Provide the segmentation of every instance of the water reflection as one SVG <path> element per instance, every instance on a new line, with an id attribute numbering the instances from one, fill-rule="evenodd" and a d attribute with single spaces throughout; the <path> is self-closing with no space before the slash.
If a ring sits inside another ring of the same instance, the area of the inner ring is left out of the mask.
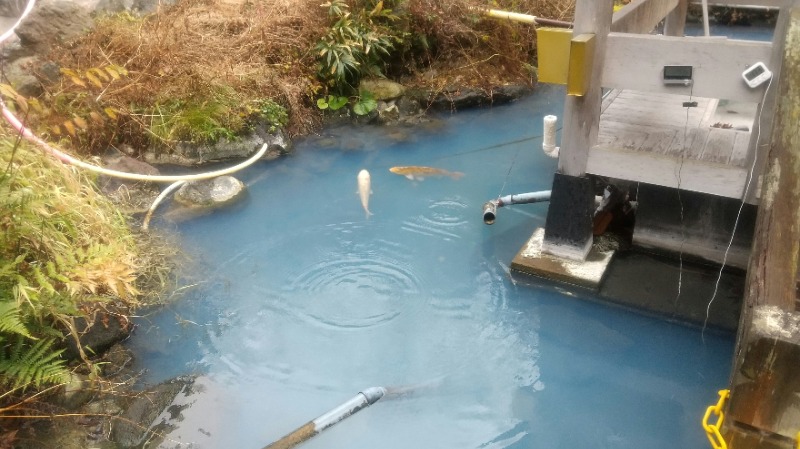
<path id="1" fill-rule="evenodd" d="M 144 320 L 130 343 L 151 384 L 182 374 L 197 374 L 203 388 L 192 396 L 178 426 L 161 447 L 259 448 L 371 386 L 406 388 L 409 395 L 382 401 L 304 444 L 303 448 L 492 448 L 701 447 L 707 442 L 697 420 L 727 377 L 731 340 L 707 336 L 703 344 L 698 332 L 591 302 L 579 292 L 570 297 L 552 286 L 528 279 L 518 283 L 508 275 L 508 262 L 537 225 L 543 225 L 547 203 L 503 208 L 493 226 L 483 225 L 480 205 L 498 195 L 549 189 L 556 163 L 541 152 L 541 117 L 560 113 L 564 90 L 550 87 L 513 105 L 442 117 L 432 129 L 339 128 L 299 144 L 295 156 L 254 167 L 240 175 L 251 191 L 247 200 L 233 209 L 178 222 L 163 214 L 156 225 L 180 234 L 185 249 L 196 261 L 187 272 L 187 281 L 199 284 L 183 300 Z M 414 183 L 388 170 L 399 165 L 422 165 L 466 173 L 462 179 L 434 178 Z M 356 174 L 365 167 L 372 177 L 371 217 L 366 220 L 356 192 Z"/>

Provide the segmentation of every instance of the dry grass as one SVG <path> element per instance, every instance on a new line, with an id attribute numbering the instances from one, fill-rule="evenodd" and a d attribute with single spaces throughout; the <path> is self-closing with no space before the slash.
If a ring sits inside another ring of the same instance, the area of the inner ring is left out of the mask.
<path id="1" fill-rule="evenodd" d="M 83 39 L 57 51 L 54 58 L 63 66 L 80 70 L 114 64 L 126 67 L 130 75 L 109 86 L 100 97 L 102 101 L 124 111 L 130 105 L 149 106 L 157 103 L 198 98 L 217 98 L 221 95 L 234 96 L 233 100 L 244 103 L 256 98 L 271 98 L 288 109 L 295 120 L 289 124 L 293 134 L 305 132 L 317 125 L 314 114 L 309 113 L 307 97 L 313 94 L 313 58 L 309 53 L 317 36 L 313 30 L 323 30 L 322 15 L 308 13 L 320 9 L 317 0 L 264 0 L 257 2 L 230 0 L 181 0 L 175 6 L 141 20 L 122 14 L 101 19 L 93 32 Z M 149 126 L 147 115 L 132 117 L 141 124 Z"/>
<path id="2" fill-rule="evenodd" d="M 534 26 L 483 17 L 477 13 L 475 8 L 486 7 L 486 2 L 468 1 L 410 0 L 409 5 L 417 26 L 414 33 L 431 35 L 438 44 L 437 51 L 430 53 L 427 61 L 420 65 L 420 70 L 406 77 L 403 81 L 419 87 L 440 89 L 450 86 L 469 86 L 489 90 L 497 86 L 512 83 L 534 83 L 533 68 L 536 64 L 536 35 Z M 501 0 L 494 3 L 490 8 L 510 11 L 558 20 L 571 21 L 574 13 L 575 0 Z"/>
<path id="3" fill-rule="evenodd" d="M 316 76 L 318 63 L 313 48 L 331 24 L 319 0 L 179 0 L 176 5 L 142 19 L 123 14 L 101 19 L 93 32 L 78 41 L 56 49 L 52 57 L 62 66 L 80 72 L 110 64 L 125 67 L 129 75 L 105 85 L 77 89 L 67 76 L 49 90 L 52 98 L 79 89 L 95 111 L 110 106 L 127 114 L 93 139 L 84 139 L 83 144 L 95 152 L 111 145 L 125 143 L 139 149 L 149 146 L 153 139 L 153 124 L 164 119 L 161 105 L 199 103 L 198 115 L 206 114 L 208 103 L 225 106 L 222 114 L 244 122 L 247 103 L 257 99 L 272 99 L 289 111 L 288 134 L 293 135 L 308 134 L 320 125 L 322 115 L 315 105 L 316 96 L 325 90 Z M 399 3 L 394 12 L 402 18 L 395 25 L 406 37 L 388 63 L 386 75 L 412 86 L 436 89 L 454 85 L 489 89 L 507 83 L 532 83 L 536 56 L 536 36 L 533 26 L 485 18 L 473 8 L 486 5 L 480 0 L 409 0 Z M 571 20 L 575 0 L 499 0 L 491 7 L 562 20 Z M 366 0 L 351 0 L 351 8 L 363 5 Z M 71 117 L 66 109 L 60 120 Z"/>

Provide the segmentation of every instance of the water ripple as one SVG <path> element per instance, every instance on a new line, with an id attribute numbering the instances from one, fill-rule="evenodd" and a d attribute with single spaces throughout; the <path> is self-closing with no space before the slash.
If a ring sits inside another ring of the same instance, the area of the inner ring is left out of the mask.
<path id="1" fill-rule="evenodd" d="M 397 261 L 383 258 L 378 254 L 368 254 L 361 257 L 343 258 L 334 258 L 305 267 L 293 276 L 284 288 L 285 292 L 291 293 L 292 300 L 282 303 L 286 313 L 316 326 L 336 330 L 360 329 L 386 324 L 400 315 L 404 298 L 420 294 L 421 289 L 420 281 L 408 267 Z"/>
<path id="2" fill-rule="evenodd" d="M 401 229 L 427 236 L 441 238 L 446 241 L 454 240 L 461 238 L 460 228 L 468 223 L 463 212 L 468 206 L 462 202 L 451 199 L 446 199 L 433 202 L 429 205 L 427 214 L 403 221 Z"/>

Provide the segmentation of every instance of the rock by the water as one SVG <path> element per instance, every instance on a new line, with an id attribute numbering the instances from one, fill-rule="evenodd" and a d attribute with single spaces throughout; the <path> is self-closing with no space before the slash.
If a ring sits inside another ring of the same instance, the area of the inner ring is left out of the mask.
<path id="1" fill-rule="evenodd" d="M 158 183 L 128 180 L 101 174 L 98 178 L 98 186 L 105 195 L 129 213 L 144 213 L 150 206 L 159 193 L 160 189 Z M 151 165 L 129 156 L 116 149 L 111 149 L 101 158 L 103 167 L 112 170 L 128 173 L 146 175 L 160 175 L 159 170 Z"/>
<path id="2" fill-rule="evenodd" d="M 132 329 L 132 324 L 122 319 L 125 314 L 111 314 L 101 313 L 93 317 L 92 322 L 85 318 L 81 317 L 75 319 L 76 328 L 80 336 L 81 343 L 88 356 L 100 355 L 117 343 L 125 339 L 129 336 Z M 68 359 L 77 359 L 79 356 L 77 345 L 72 338 L 67 338 L 67 346 L 64 353 L 64 357 Z"/>
<path id="3" fill-rule="evenodd" d="M 60 394 L 57 398 L 57 402 L 62 406 L 68 410 L 76 410 L 80 407 L 86 404 L 94 397 L 97 392 L 88 378 L 88 376 L 77 373 L 70 373 L 70 380 L 63 388 Z"/>
<path id="4" fill-rule="evenodd" d="M 181 204 L 193 207 L 216 207 L 228 204 L 240 198 L 245 191 L 245 185 L 239 180 L 231 176 L 221 176 L 209 180 L 205 180 L 189 182 L 182 186 L 175 194 L 175 200 Z"/>
<path id="5" fill-rule="evenodd" d="M 5 75 L 12 87 L 20 94 L 27 97 L 35 97 L 43 93 L 43 89 L 38 79 L 34 74 L 35 67 L 40 63 L 40 59 L 36 56 L 28 56 L 26 57 L 21 57 L 8 64 L 5 69 Z"/>
<path id="6" fill-rule="evenodd" d="M 38 3 L 28 16 L 19 26 L 16 30 L 16 34 L 20 39 L 23 46 L 31 47 L 40 51 L 46 49 L 48 45 L 54 42 L 64 42 L 83 34 L 95 25 L 88 9 L 75 2 L 67 0 L 45 0 Z"/>
<path id="7" fill-rule="evenodd" d="M 474 88 L 452 87 L 439 91 L 414 90 L 409 92 L 413 99 L 436 110 L 460 110 L 496 104 L 503 104 L 519 98 L 533 91 L 532 87 L 525 85 L 507 85 L 496 87 L 487 92 L 481 89 Z"/>
<path id="8" fill-rule="evenodd" d="M 268 147 L 267 151 L 261 159 L 272 160 L 290 153 L 291 149 L 290 143 L 281 130 L 271 133 L 266 132 L 262 127 L 257 127 L 255 131 L 236 140 L 220 139 L 212 144 L 196 144 L 185 142 L 179 142 L 170 152 L 162 148 L 151 148 L 144 152 L 143 159 L 150 164 L 170 164 L 186 166 L 196 166 L 211 162 L 218 162 L 227 160 L 248 158 L 261 149 L 265 143 Z"/>
<path id="9" fill-rule="evenodd" d="M 180 393 L 184 392 L 182 398 L 191 394 L 186 390 L 191 390 L 194 380 L 193 378 L 178 378 L 158 385 L 150 391 L 141 393 L 131 400 L 121 418 L 114 421 L 111 433 L 111 440 L 123 448 L 131 448 L 140 447 L 148 439 L 163 438 L 164 433 L 169 431 L 169 421 L 179 419 L 170 411 L 176 408 L 180 409 L 187 406 L 174 404 Z"/>
<path id="10" fill-rule="evenodd" d="M 375 100 L 380 101 L 392 100 L 401 97 L 405 91 L 405 87 L 398 83 L 387 79 L 365 79 L 360 82 L 359 87 L 360 93 L 368 92 L 371 93 Z"/>
<path id="11" fill-rule="evenodd" d="M 392 102 L 379 101 L 377 106 L 378 120 L 381 123 L 389 123 L 398 120 L 400 117 L 400 112 L 396 104 Z"/>

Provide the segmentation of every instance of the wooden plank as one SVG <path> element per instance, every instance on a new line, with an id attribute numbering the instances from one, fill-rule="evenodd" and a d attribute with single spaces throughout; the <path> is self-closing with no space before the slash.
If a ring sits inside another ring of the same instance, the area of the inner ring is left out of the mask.
<path id="1" fill-rule="evenodd" d="M 736 131 L 728 129 L 716 128 L 710 128 L 708 139 L 701 155 L 699 159 L 709 162 L 720 163 L 727 164 L 730 159 L 734 146 L 736 135 Z"/>
<path id="2" fill-rule="evenodd" d="M 700 159 L 709 138 L 710 132 L 710 128 L 701 127 L 690 130 L 690 133 L 694 135 L 691 143 L 681 155 L 681 157 L 701 160 Z"/>
<path id="3" fill-rule="evenodd" d="M 744 299 L 735 354 L 734 382 L 725 430 L 738 425 L 762 436 L 762 441 L 777 435 L 793 443 L 800 426 L 800 379 L 796 372 L 800 359 L 800 317 L 796 312 L 796 278 L 800 262 L 800 178 L 796 175 L 800 160 L 797 144 L 800 139 L 800 129 L 797 125 L 797 118 L 800 114 L 800 77 L 795 76 L 800 70 L 800 6 L 791 9 L 782 59 L 782 75 L 778 87 L 778 106 L 776 111 L 761 189 L 761 201 L 756 220 L 752 253 L 748 268 Z M 751 444 L 737 444 L 736 448 L 745 449 L 764 447 L 755 442 Z"/>
<path id="4" fill-rule="evenodd" d="M 648 133 L 643 131 L 627 129 L 623 131 L 621 130 L 605 133 L 603 134 L 602 145 L 606 147 L 629 150 L 637 150 L 641 149 L 643 144 L 647 138 Z M 601 142 L 599 134 L 598 139 L 598 144 Z"/>
<path id="5" fill-rule="evenodd" d="M 614 89 L 605 94 L 602 100 L 601 109 L 601 113 L 608 108 L 622 91 L 622 90 L 618 89 Z"/>
<path id="6" fill-rule="evenodd" d="M 771 89 L 772 85 L 778 85 L 782 76 L 783 53 L 785 48 L 785 38 L 790 18 L 789 8 L 782 8 L 779 13 L 773 36 L 772 54 L 771 59 L 772 63 L 770 67 L 773 72 L 773 77 L 759 106 L 761 111 L 751 129 L 757 132 L 751 133 L 747 165 L 754 167 L 754 175 L 757 179 L 764 171 L 768 139 L 768 132 L 772 127 L 778 100 L 777 89 Z M 748 201 L 757 201 L 756 192 L 760 189 L 752 189 L 748 194 Z M 759 132 L 759 129 L 768 131 Z"/>
<path id="7" fill-rule="evenodd" d="M 778 96 L 784 100 L 779 102 L 771 139 L 772 143 L 767 156 L 768 171 L 763 178 L 761 207 L 758 217 L 756 227 L 758 237 L 754 243 L 754 256 L 751 261 L 750 272 L 752 291 L 748 292 L 747 301 L 750 306 L 759 304 L 779 306 L 784 310 L 792 310 L 794 303 L 793 289 L 787 287 L 793 283 L 798 267 L 798 253 L 800 249 L 800 199 L 800 179 L 793 170 L 800 165 L 800 154 L 796 150 L 796 142 L 800 141 L 800 131 L 796 119 L 800 114 L 800 78 L 796 76 L 782 76 Z M 800 45 L 800 8 L 794 8 L 791 14 L 791 22 L 784 52 L 783 69 L 786 74 L 800 74 L 800 53 L 796 52 Z"/>
<path id="8" fill-rule="evenodd" d="M 676 129 L 671 130 L 662 128 L 657 131 L 649 133 L 641 147 L 646 148 L 653 153 L 666 154 L 671 146 L 672 146 L 679 131 Z"/>
<path id="9" fill-rule="evenodd" d="M 597 146 L 590 151 L 587 167 L 587 173 L 619 179 L 643 182 L 733 198 L 740 198 L 748 172 L 743 168 L 710 163 L 691 158 L 682 159 L 658 154 L 604 148 Z"/>
<path id="10" fill-rule="evenodd" d="M 613 15 L 611 31 L 615 32 L 630 33 L 649 33 L 672 11 L 678 6 L 678 0 L 633 0 Z"/>
<path id="11" fill-rule="evenodd" d="M 641 91 L 688 95 L 700 97 L 735 99 L 746 102 L 760 103 L 766 85 L 755 89 L 749 88 L 741 77 L 742 71 L 759 60 L 770 66 L 772 43 L 697 37 L 677 37 L 653 35 L 638 35 L 610 33 L 607 40 L 606 62 L 602 74 L 602 86 L 608 88 L 631 89 Z M 689 86 L 664 85 L 663 80 L 663 69 L 664 65 L 689 65 L 693 67 L 693 84 Z"/>
<path id="12" fill-rule="evenodd" d="M 708 2 L 709 6 L 734 6 L 745 7 L 776 8 L 789 6 L 797 4 L 797 0 L 713 0 Z M 690 3 L 696 5 L 700 5 L 703 0 L 691 0 Z"/>
<path id="13" fill-rule="evenodd" d="M 738 131 L 736 134 L 736 138 L 734 142 L 734 146 L 728 164 L 741 167 L 745 167 L 748 159 L 751 132 Z"/>
<path id="14" fill-rule="evenodd" d="M 589 149 L 596 141 L 599 127 L 602 93 L 602 88 L 599 74 L 603 72 L 606 49 L 606 38 L 610 28 L 613 9 L 613 0 L 576 0 L 573 35 L 591 33 L 595 34 L 595 49 L 589 86 L 585 95 L 581 97 L 566 96 L 564 108 L 564 122 L 558 165 L 559 173 L 570 176 L 584 176 Z"/>
<path id="15" fill-rule="evenodd" d="M 688 0 L 679 0 L 678 5 L 669 13 L 665 19 L 664 34 L 668 36 L 683 36 L 685 31 L 686 17 L 688 6 Z"/>
<path id="16" fill-rule="evenodd" d="M 697 127 L 702 121 L 705 116 L 704 111 L 700 111 L 696 108 L 692 108 L 687 111 L 686 108 L 673 108 L 669 109 L 662 106 L 660 109 L 656 107 L 645 108 L 638 104 L 634 103 L 627 105 L 621 102 L 617 105 L 607 109 L 603 116 L 603 120 L 627 123 L 632 123 L 644 125 L 649 124 L 656 126 Z"/>

